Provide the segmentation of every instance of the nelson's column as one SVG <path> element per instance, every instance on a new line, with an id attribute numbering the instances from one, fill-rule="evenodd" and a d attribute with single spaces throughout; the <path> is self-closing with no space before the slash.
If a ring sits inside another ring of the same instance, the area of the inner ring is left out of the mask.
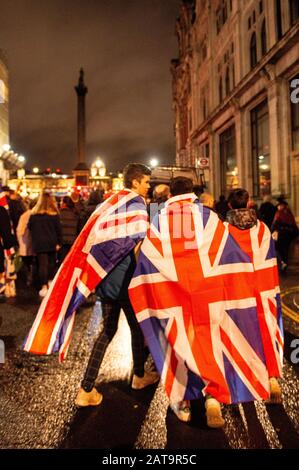
<path id="1" fill-rule="evenodd" d="M 76 185 L 87 186 L 89 182 L 89 169 L 86 164 L 86 133 L 85 110 L 85 97 L 89 89 L 85 86 L 84 79 L 84 72 L 81 67 L 78 84 L 75 88 L 77 95 L 77 156 L 78 162 L 76 166 L 73 171 L 76 181 Z"/>

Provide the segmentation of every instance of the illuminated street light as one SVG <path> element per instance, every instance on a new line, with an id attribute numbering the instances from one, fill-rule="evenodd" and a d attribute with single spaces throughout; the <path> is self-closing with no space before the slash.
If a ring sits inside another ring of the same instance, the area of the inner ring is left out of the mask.
<path id="1" fill-rule="evenodd" d="M 38 174 L 39 172 L 39 168 L 38 167 L 34 167 L 33 170 L 33 172 L 34 174 Z"/>
<path id="2" fill-rule="evenodd" d="M 158 166 L 159 162 L 157 158 L 155 158 L 155 157 L 151 159 L 150 161 L 150 165 L 152 168 L 156 168 L 154 167 Z"/>
<path id="3" fill-rule="evenodd" d="M 103 163 L 101 159 L 99 158 L 95 161 L 95 165 L 98 169 L 102 167 L 103 165 Z"/>
<path id="4" fill-rule="evenodd" d="M 4 144 L 2 147 L 5 152 L 8 152 L 10 150 L 11 146 L 8 144 Z"/>
<path id="5" fill-rule="evenodd" d="M 25 158 L 23 155 L 19 155 L 18 157 L 18 161 L 22 163 L 24 163 L 26 159 Z"/>

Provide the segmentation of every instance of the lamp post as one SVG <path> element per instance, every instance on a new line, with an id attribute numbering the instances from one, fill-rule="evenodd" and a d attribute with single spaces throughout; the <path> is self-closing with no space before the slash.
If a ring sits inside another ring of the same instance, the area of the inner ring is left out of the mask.
<path id="1" fill-rule="evenodd" d="M 158 166 L 159 162 L 159 161 L 156 157 L 152 157 L 154 158 L 151 158 L 150 163 L 149 161 L 151 168 L 154 168 Z"/>

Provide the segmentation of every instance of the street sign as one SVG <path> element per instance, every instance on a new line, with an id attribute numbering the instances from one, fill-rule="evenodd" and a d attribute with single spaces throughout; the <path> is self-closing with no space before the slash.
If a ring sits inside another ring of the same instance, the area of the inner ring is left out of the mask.
<path id="1" fill-rule="evenodd" d="M 201 157 L 203 158 L 199 158 L 198 163 L 200 167 L 209 167 L 209 158 Z"/>

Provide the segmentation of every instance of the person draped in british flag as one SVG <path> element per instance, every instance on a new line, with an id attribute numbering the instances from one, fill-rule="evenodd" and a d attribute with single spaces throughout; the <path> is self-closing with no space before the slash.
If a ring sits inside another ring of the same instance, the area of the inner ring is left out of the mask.
<path id="1" fill-rule="evenodd" d="M 76 311 L 81 304 L 97 286 L 102 303 L 104 326 L 99 338 L 95 342 L 76 402 L 77 406 L 95 406 L 101 404 L 102 396 L 95 388 L 95 383 L 106 349 L 116 332 L 121 308 L 123 309 L 131 329 L 134 374 L 131 388 L 140 389 L 158 381 L 159 377 L 157 373 L 144 371 L 144 339 L 129 299 L 127 290 L 135 267 L 134 253 L 145 236 L 148 226 L 148 217 L 145 200 L 149 187 L 150 169 L 143 164 L 133 163 L 127 165 L 124 170 L 125 189 L 113 195 L 103 203 L 93 212 L 58 271 L 42 304 L 24 345 L 24 350 L 37 354 L 48 354 L 59 352 L 60 361 L 64 360 L 68 350 Z"/>
<path id="2" fill-rule="evenodd" d="M 172 181 L 170 187 L 171 196 L 160 213 L 156 214 L 141 247 L 136 269 L 129 288 L 130 299 L 159 373 L 173 410 L 181 421 L 191 421 L 190 400 L 205 397 L 207 426 L 216 428 L 224 426 L 221 404 L 237 403 L 259 400 L 281 401 L 281 392 L 276 378 L 282 375 L 283 337 L 276 254 L 270 231 L 263 222 L 250 220 L 241 228 L 230 218 L 230 223 L 221 221 L 213 210 L 202 205 L 193 192 L 191 180 L 179 176 Z"/>

